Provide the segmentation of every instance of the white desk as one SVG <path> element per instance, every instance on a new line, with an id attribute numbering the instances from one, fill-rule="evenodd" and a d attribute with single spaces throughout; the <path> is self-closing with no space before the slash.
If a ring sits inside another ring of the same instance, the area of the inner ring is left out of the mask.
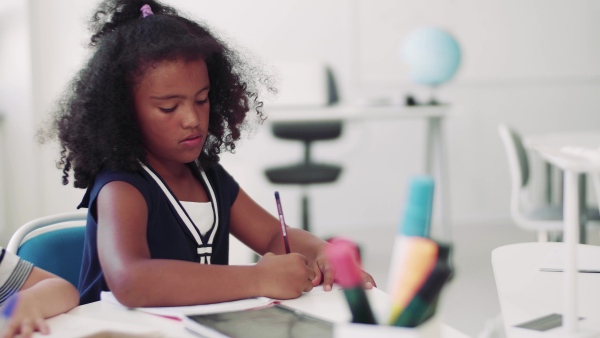
<path id="1" fill-rule="evenodd" d="M 563 323 L 566 332 L 573 333 L 577 331 L 577 317 L 578 313 L 577 300 L 577 283 L 576 244 L 580 239 L 580 228 L 581 224 L 580 215 L 581 205 L 580 201 L 581 199 L 579 175 L 583 174 L 600 172 L 600 163 L 591 161 L 580 157 L 569 155 L 561 151 L 557 145 L 553 146 L 549 145 L 544 147 L 538 147 L 537 150 L 544 159 L 553 165 L 564 170 L 564 182 L 565 186 L 563 194 L 564 212 L 563 211 L 564 223 L 564 241 L 567 246 L 566 255 L 566 265 L 564 276 L 564 311 Z"/>
<path id="2" fill-rule="evenodd" d="M 436 181 L 436 192 L 437 204 L 434 208 L 434 215 L 435 221 L 440 227 L 440 240 L 452 244 L 452 237 L 450 219 L 450 209 L 446 153 L 442 124 L 444 118 L 448 116 L 450 105 L 428 106 L 353 106 L 339 105 L 328 107 L 301 107 L 293 108 L 271 107 L 265 106 L 264 110 L 268 116 L 266 122 L 299 122 L 340 120 L 352 123 L 381 120 L 418 119 L 427 119 L 427 124 L 424 172 L 434 177 Z"/>
<path id="3" fill-rule="evenodd" d="M 108 332 L 112 329 L 116 331 L 120 325 L 138 332 L 138 336 L 148 336 L 152 332 L 152 337 L 198 337 L 185 329 L 181 321 L 161 317 L 134 310 L 130 310 L 118 305 L 100 301 L 77 307 L 66 314 L 58 316 L 48 320 L 53 333 L 49 336 L 34 334 L 35 338 L 66 338 L 92 334 L 92 337 L 114 337 L 109 335 L 98 335 L 97 332 L 104 331 Z M 338 323 L 348 322 L 352 318 L 341 290 L 335 290 L 331 292 L 312 295 L 308 294 L 293 300 L 281 301 L 285 305 L 322 318 Z M 385 308 L 389 301 L 389 297 L 377 288 L 367 292 L 375 313 Z M 446 325 L 442 324 L 441 331 L 441 336 L 447 338 L 466 338 L 467 336 Z M 79 326 L 87 325 L 80 329 L 80 335 L 74 335 L 69 323 L 74 325 L 76 321 L 80 321 Z"/>
<path id="4" fill-rule="evenodd" d="M 524 137 L 524 145 L 535 152 L 542 154 L 550 155 L 560 153 L 561 147 L 578 147 L 596 149 L 600 146 L 600 130 L 591 130 L 587 131 L 558 132 Z M 546 190 L 547 198 L 547 202 L 552 202 L 552 185 L 551 181 L 552 163 L 548 163 L 546 168 L 547 174 Z M 581 175 L 579 179 L 580 190 L 579 192 L 581 208 L 585 205 L 586 187 L 585 175 Z M 585 233 L 581 231 L 580 236 L 581 241 L 585 243 Z M 581 228 L 585 226 L 582 221 Z M 581 172 L 586 172 L 589 170 L 584 170 Z M 579 164 L 585 165 L 583 162 Z"/>
<path id="5" fill-rule="evenodd" d="M 496 249 L 492 252 L 492 262 L 501 309 L 508 337 L 538 337 L 534 331 L 515 328 L 512 326 L 553 313 L 564 313 L 563 290 L 564 274 L 559 272 L 539 272 L 540 265 L 546 255 L 553 250 L 566 244 L 560 243 L 522 243 L 504 246 Z M 600 329 L 600 301 L 598 301 L 600 293 L 600 274 L 594 273 L 579 273 L 578 278 L 578 286 L 579 292 L 577 296 L 578 310 L 578 315 L 587 318 L 586 325 L 594 324 Z M 577 247 L 584 246 L 580 243 Z"/>

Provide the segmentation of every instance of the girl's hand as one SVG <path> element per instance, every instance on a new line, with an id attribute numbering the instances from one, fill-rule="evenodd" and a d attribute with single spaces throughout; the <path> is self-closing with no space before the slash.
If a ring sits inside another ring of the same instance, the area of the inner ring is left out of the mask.
<path id="1" fill-rule="evenodd" d="M 0 337 L 5 338 L 18 336 L 25 338 L 31 337 L 34 332 L 38 331 L 43 334 L 49 334 L 50 330 L 34 299 L 30 298 L 28 294 L 20 293 L 15 309 L 2 330 Z"/>
<path id="2" fill-rule="evenodd" d="M 292 253 L 284 255 L 276 255 L 272 253 L 266 253 L 255 266 L 259 269 L 260 279 L 260 294 L 267 297 L 277 299 L 289 299 L 299 297 L 302 293 L 312 290 L 313 286 L 311 282 L 315 277 L 315 271 L 309 267 L 307 257 L 297 253 Z"/>
<path id="3" fill-rule="evenodd" d="M 324 255 L 320 254 L 315 260 L 312 264 L 313 269 L 316 275 L 312 282 L 313 286 L 316 286 L 322 283 L 324 291 L 330 291 L 335 280 L 335 272 L 333 268 L 329 263 Z M 371 289 L 377 286 L 372 276 L 363 270 L 361 270 L 362 275 L 363 287 L 366 289 Z"/>

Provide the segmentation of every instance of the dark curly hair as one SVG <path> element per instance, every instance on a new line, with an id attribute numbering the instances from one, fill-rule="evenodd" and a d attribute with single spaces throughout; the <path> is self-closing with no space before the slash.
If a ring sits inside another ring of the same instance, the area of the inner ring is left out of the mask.
<path id="1" fill-rule="evenodd" d="M 153 0 L 105 0 L 96 10 L 90 22 L 92 55 L 85 66 L 75 77 L 59 103 L 49 130 L 51 136 L 57 137 L 61 146 L 61 156 L 57 166 L 63 170 L 63 185 L 69 184 L 69 171 L 74 171 L 74 187 L 86 188 L 92 184 L 97 174 L 104 169 L 134 171 L 139 169 L 139 160 L 144 161 L 146 153 L 142 143 L 141 132 L 135 118 L 132 89 L 148 67 L 165 60 L 205 60 L 211 85 L 209 94 L 210 110 L 208 135 L 203 150 L 198 159 L 203 167 L 218 163 L 221 151 L 235 151 L 235 142 L 240 139 L 242 127 L 250 110 L 255 111 L 260 122 L 265 119 L 258 96 L 260 86 L 273 91 L 266 76 L 262 75 L 258 68 L 250 66 L 205 27 L 178 14 L 176 10 Z M 140 14 L 140 8 L 145 4 L 149 4 L 154 14 L 143 18 Z"/>

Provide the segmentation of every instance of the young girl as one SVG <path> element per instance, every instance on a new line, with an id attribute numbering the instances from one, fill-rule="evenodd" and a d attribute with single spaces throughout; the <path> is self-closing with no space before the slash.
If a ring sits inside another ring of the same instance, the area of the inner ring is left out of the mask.
<path id="1" fill-rule="evenodd" d="M 253 111 L 259 119 L 264 120 L 257 94 L 262 78 L 253 73 L 234 53 L 204 27 L 177 14 L 174 9 L 153 1 L 113 0 L 101 4 L 92 20 L 94 32 L 90 42 L 95 52 L 72 84 L 72 90 L 62 102 L 54 123 L 62 148 L 63 183 L 67 185 L 70 170 L 74 170 L 74 186 L 88 189 L 80 206 L 89 208 L 84 259 L 79 286 L 82 304 L 99 300 L 100 292 L 110 290 L 122 304 L 133 307 L 148 306 L 171 306 L 218 302 L 260 296 L 282 299 L 294 298 L 322 283 L 325 290 L 330 290 L 335 276 L 323 256 L 324 241 L 301 229 L 289 228 L 288 235 L 293 253 L 285 255 L 279 222 L 250 198 L 218 162 L 221 151 L 234 149 L 249 112 Z M 228 266 L 229 236 L 230 232 L 263 257 L 254 266 Z M 375 284 L 370 275 L 364 273 L 365 287 L 370 288 Z"/>

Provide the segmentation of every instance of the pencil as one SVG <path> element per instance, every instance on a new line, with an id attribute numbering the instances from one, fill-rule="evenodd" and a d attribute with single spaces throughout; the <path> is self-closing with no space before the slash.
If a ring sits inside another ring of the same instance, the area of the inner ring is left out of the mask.
<path id="1" fill-rule="evenodd" d="M 275 195 L 275 197 L 281 228 L 284 245 L 286 254 L 288 254 L 291 252 L 289 244 L 287 235 L 287 231 L 284 217 L 279 194 L 276 190 Z"/>

